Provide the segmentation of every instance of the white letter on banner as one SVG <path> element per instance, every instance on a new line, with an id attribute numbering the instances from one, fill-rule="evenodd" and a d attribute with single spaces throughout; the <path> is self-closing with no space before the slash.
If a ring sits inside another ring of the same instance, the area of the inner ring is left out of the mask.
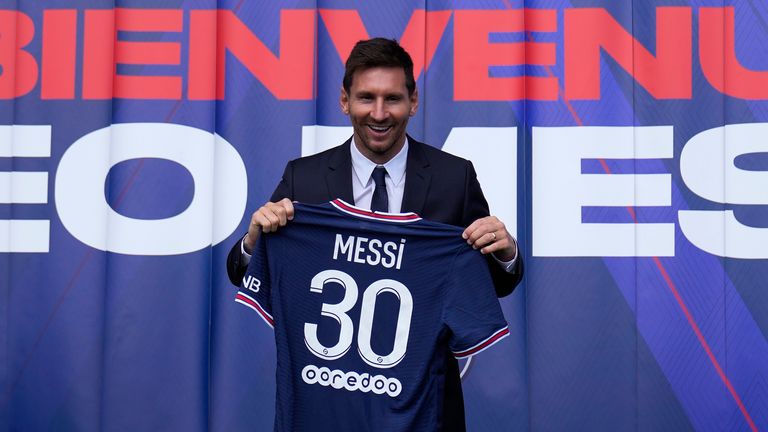
<path id="1" fill-rule="evenodd" d="M 533 141 L 532 156 L 532 216 L 533 256 L 674 256 L 674 223 L 582 223 L 582 206 L 671 206 L 671 176 L 667 174 L 581 174 L 582 159 L 640 159 L 673 158 L 673 128 L 669 126 L 653 127 L 534 127 L 532 134 Z"/>
<path id="2" fill-rule="evenodd" d="M 517 127 L 457 127 L 452 129 L 442 149 L 451 154 L 470 160 L 475 168 L 485 196 L 489 204 L 491 214 L 497 216 L 505 225 L 510 233 L 517 239 Z"/>
<path id="3" fill-rule="evenodd" d="M 247 190 L 247 178 L 244 165 L 238 153 L 226 140 L 202 130 L 187 126 L 161 123 L 136 123 L 132 124 L 117 124 L 92 132 L 76 141 L 63 155 L 56 174 L 55 203 L 63 225 L 77 239 L 96 249 L 132 255 L 172 255 L 192 252 L 224 240 L 238 225 L 245 209 Z M 152 220 L 136 219 L 119 214 L 110 207 L 104 195 L 104 181 L 111 168 L 117 163 L 138 158 L 159 158 L 178 163 L 190 172 L 195 184 L 193 200 L 183 212 L 172 217 Z"/>
<path id="4" fill-rule="evenodd" d="M 736 167 L 734 162 L 737 157 L 744 154 L 768 152 L 768 143 L 765 138 L 768 134 L 768 124 L 764 123 L 728 125 L 707 130 L 692 137 L 684 147 L 680 159 L 681 175 L 687 187 L 696 194 L 711 201 L 724 204 L 740 204 L 763 205 L 768 204 L 768 172 L 743 170 Z M 744 225 L 736 219 L 732 210 L 707 211 L 680 210 L 679 214 L 680 228 L 689 241 L 702 250 L 718 256 L 748 259 L 768 259 L 768 228 L 755 228 Z"/>
<path id="5" fill-rule="evenodd" d="M 327 150 L 344 142 L 353 135 L 353 128 L 350 126 L 330 126 L 312 125 L 308 126 L 302 126 L 301 156 L 309 156 Z"/>
<path id="6" fill-rule="evenodd" d="M 0 158 L 49 158 L 51 149 L 51 125 L 1 125 L 0 130 Z M 49 253 L 50 221 L 46 219 L 1 219 L 0 224 L 0 253 L 10 252 L 41 253 Z M 0 204 L 44 204 L 48 202 L 48 172 L 11 171 L 9 172 L 0 172 Z"/>

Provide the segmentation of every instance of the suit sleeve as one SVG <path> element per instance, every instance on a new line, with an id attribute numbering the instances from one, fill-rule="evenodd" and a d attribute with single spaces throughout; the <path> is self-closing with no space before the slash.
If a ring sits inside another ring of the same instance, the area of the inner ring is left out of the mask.
<path id="1" fill-rule="evenodd" d="M 248 266 L 244 261 L 241 249 L 241 243 L 245 235 L 237 240 L 229 252 L 227 259 L 227 274 L 230 280 L 233 285 L 239 286 Z M 275 202 L 285 198 L 293 199 L 293 161 L 290 161 L 286 166 L 280 182 L 271 196 L 270 201 Z"/>
<path id="2" fill-rule="evenodd" d="M 289 161 L 286 166 L 280 182 L 271 196 L 270 201 L 275 202 L 279 201 L 285 198 L 293 199 L 294 195 L 293 190 L 294 161 Z"/>
<path id="3" fill-rule="evenodd" d="M 465 190 L 465 199 L 463 221 L 463 226 L 468 226 L 476 220 L 490 215 L 489 208 L 479 183 L 477 179 L 477 175 L 471 162 L 467 161 L 467 168 Z M 518 250 L 518 257 L 512 272 L 507 272 L 490 256 L 486 257 L 496 293 L 498 297 L 504 297 L 512 293 L 515 288 L 521 281 L 524 273 L 523 252 Z"/>

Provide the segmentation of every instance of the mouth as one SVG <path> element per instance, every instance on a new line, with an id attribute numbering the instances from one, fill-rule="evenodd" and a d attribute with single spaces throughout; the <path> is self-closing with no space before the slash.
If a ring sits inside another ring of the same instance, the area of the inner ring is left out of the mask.
<path id="1" fill-rule="evenodd" d="M 368 124 L 367 127 L 372 131 L 378 134 L 382 134 L 388 132 L 392 127 L 393 126 L 389 125 L 384 126 L 378 125 Z"/>

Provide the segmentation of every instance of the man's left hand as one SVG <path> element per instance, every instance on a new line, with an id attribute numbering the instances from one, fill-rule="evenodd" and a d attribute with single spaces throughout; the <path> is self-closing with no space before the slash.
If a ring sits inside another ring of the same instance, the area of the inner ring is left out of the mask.
<path id="1" fill-rule="evenodd" d="M 475 249 L 479 249 L 482 254 L 494 253 L 495 257 L 502 261 L 511 261 L 516 255 L 516 244 L 509 232 L 506 229 L 504 223 L 494 216 L 488 216 L 475 221 L 463 232 L 462 237 Z"/>

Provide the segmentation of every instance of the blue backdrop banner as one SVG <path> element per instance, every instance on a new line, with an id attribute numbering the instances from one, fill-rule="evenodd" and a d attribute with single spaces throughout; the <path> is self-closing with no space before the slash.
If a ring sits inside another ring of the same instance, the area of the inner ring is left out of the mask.
<path id="1" fill-rule="evenodd" d="M 768 4 L 755 0 L 562 0 L 397 0 L 382 2 L 282 0 L 0 0 L 0 431 L 181 430 L 270 430 L 273 424 L 275 384 L 274 334 L 234 300 L 237 289 L 226 279 L 225 260 L 230 247 L 245 233 L 251 213 L 270 197 L 287 161 L 335 146 L 351 136 L 350 122 L 338 106 L 344 62 L 356 41 L 378 35 L 399 40 L 414 58 L 420 106 L 407 128 L 414 138 L 473 161 L 491 209 L 517 237 L 526 262 L 526 281 L 501 302 L 512 336 L 467 363 L 463 379 L 468 427 L 471 431 L 654 430 L 768 430 L 768 222 L 768 32 Z"/>

